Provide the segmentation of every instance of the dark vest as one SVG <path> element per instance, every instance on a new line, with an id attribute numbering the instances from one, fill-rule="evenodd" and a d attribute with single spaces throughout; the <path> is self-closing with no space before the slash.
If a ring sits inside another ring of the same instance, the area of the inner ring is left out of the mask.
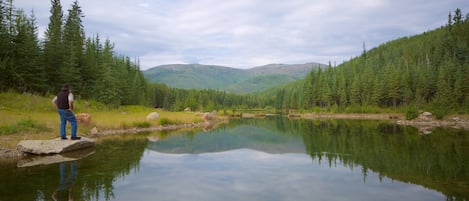
<path id="1" fill-rule="evenodd" d="M 59 109 L 63 109 L 65 110 L 69 109 L 69 105 L 68 98 L 69 92 L 67 91 L 60 91 L 57 95 L 57 105 Z"/>

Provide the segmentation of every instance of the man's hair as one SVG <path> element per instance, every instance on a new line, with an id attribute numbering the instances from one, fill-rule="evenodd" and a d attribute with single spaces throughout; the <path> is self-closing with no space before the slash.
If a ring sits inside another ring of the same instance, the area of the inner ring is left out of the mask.
<path id="1" fill-rule="evenodd" d="M 64 91 L 70 91 L 71 87 L 69 84 L 65 84 L 65 86 L 64 84 L 61 90 Z"/>

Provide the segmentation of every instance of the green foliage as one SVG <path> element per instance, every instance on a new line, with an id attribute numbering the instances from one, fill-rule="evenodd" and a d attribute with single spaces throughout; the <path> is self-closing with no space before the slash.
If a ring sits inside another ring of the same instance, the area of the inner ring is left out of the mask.
<path id="1" fill-rule="evenodd" d="M 51 104 L 52 96 L 46 97 L 41 96 L 32 94 L 25 93 L 21 94 L 9 92 L 10 93 L 0 93 L 0 110 L 12 111 L 33 112 L 55 112 L 55 107 Z M 107 111 L 113 109 L 109 105 L 105 105 L 102 103 L 92 100 L 80 100 L 75 102 L 75 112 L 80 112 L 84 111 L 88 112 L 103 111 Z"/>
<path id="2" fill-rule="evenodd" d="M 399 111 L 398 107 L 406 107 L 410 105 L 417 105 L 421 107 L 431 105 L 440 105 L 434 108 L 438 114 L 445 115 L 449 113 L 465 111 L 464 107 L 468 103 L 469 85 L 463 83 L 469 83 L 469 25 L 469 21 L 458 17 L 450 19 L 448 25 L 441 28 L 411 37 L 404 37 L 381 45 L 368 51 L 364 50 L 363 54 L 348 61 L 336 67 L 313 69 L 306 77 L 301 85 L 304 92 L 298 93 L 293 90 L 287 90 L 282 99 L 274 98 L 274 105 L 280 105 L 284 108 L 298 108 L 298 102 L 288 101 L 297 99 L 298 94 L 302 95 L 300 108 L 308 111 L 315 107 L 326 108 L 337 105 L 339 109 L 348 108 L 344 111 L 363 112 L 373 112 L 375 107 L 393 108 Z"/>
<path id="3" fill-rule="evenodd" d="M 347 113 L 382 113 L 386 111 L 384 108 L 381 108 L 377 106 L 369 105 L 367 106 L 349 106 L 344 109 L 344 112 Z"/>
<path id="4" fill-rule="evenodd" d="M 450 114 L 450 111 L 446 106 L 437 104 L 432 104 L 430 111 L 434 115 L 436 119 L 443 119 L 446 115 Z"/>
<path id="5" fill-rule="evenodd" d="M 6 135 L 18 133 L 22 132 L 33 133 L 37 133 L 43 131 L 49 131 L 52 129 L 49 129 L 46 125 L 38 123 L 38 122 L 31 119 L 23 119 L 19 121 L 12 125 L 0 126 L 0 134 L 2 135 Z"/>
<path id="6" fill-rule="evenodd" d="M 151 123 L 147 121 L 140 121 L 138 122 L 130 122 L 132 123 L 125 122 L 121 122 L 121 123 L 120 127 L 124 129 L 133 128 L 147 128 L 151 126 Z"/>
<path id="7" fill-rule="evenodd" d="M 410 106 L 406 113 L 406 120 L 411 120 L 417 118 L 419 114 L 418 111 L 418 110 L 415 106 L 411 106 L 411 108 Z"/>
<path id="8" fill-rule="evenodd" d="M 164 118 L 159 118 L 158 122 L 159 122 L 160 125 L 175 125 L 180 124 L 180 122 L 176 120 L 172 120 L 167 118 L 162 117 Z"/>
<path id="9" fill-rule="evenodd" d="M 171 88 L 164 84 L 152 84 L 147 87 L 150 89 L 150 93 L 154 94 L 150 101 L 155 108 L 162 108 L 173 111 L 182 111 L 188 107 L 193 111 L 208 111 L 219 110 L 223 108 L 263 108 L 270 104 L 267 102 L 270 98 L 254 95 L 243 95 L 228 93 L 224 91 L 212 90 L 179 89 Z"/>
<path id="10" fill-rule="evenodd" d="M 75 96 L 96 100 L 115 107 L 124 104 L 147 104 L 147 82 L 139 68 L 139 61 L 131 62 L 128 57 L 116 55 L 113 50 L 114 46 L 108 39 L 102 44 L 98 36 L 86 39 L 82 22 L 83 13 L 77 1 L 74 1 L 65 20 L 60 0 L 51 0 L 50 21 L 46 31 L 44 41 L 39 41 L 37 35 L 37 27 L 34 13 L 29 17 L 25 16 L 22 10 L 18 10 L 13 6 L 11 1 L 8 7 L 1 6 L 0 33 L 0 92 L 11 91 L 44 94 L 56 93 L 64 83 L 71 84 Z M 4 14 L 10 16 L 7 21 L 3 19 Z"/>

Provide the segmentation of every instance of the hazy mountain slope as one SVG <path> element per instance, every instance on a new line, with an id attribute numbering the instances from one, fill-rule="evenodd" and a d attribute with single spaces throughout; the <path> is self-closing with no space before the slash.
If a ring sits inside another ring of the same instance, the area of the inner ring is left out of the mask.
<path id="1" fill-rule="evenodd" d="M 307 63 L 305 64 L 270 64 L 262 66 L 252 68 L 247 70 L 250 74 L 257 75 L 282 74 L 291 76 L 295 78 L 304 78 L 306 74 L 310 71 L 312 67 L 325 67 L 325 65 L 317 63 Z"/>
<path id="2" fill-rule="evenodd" d="M 151 82 L 164 83 L 171 87 L 189 89 L 217 89 L 237 93 L 245 93 L 256 92 L 304 78 L 311 68 L 321 66 L 321 64 L 313 63 L 305 64 L 271 64 L 248 69 L 239 69 L 221 66 L 193 64 L 178 64 L 162 65 L 143 71 L 146 78 Z"/>
<path id="3" fill-rule="evenodd" d="M 249 93 L 258 92 L 275 87 L 273 86 L 283 85 L 287 83 L 293 82 L 297 80 L 298 79 L 292 76 L 280 74 L 272 74 L 270 75 L 262 75 L 258 76 L 230 85 L 226 88 L 226 90 L 234 93 Z"/>
<path id="4" fill-rule="evenodd" d="M 152 68 L 145 71 L 144 72 L 145 77 L 151 82 L 164 83 L 172 87 L 189 89 L 193 88 L 198 89 L 221 89 L 237 82 L 245 77 L 250 77 L 243 70 L 220 66 L 214 66 L 194 64 L 172 64 L 168 65 L 164 65 Z"/>

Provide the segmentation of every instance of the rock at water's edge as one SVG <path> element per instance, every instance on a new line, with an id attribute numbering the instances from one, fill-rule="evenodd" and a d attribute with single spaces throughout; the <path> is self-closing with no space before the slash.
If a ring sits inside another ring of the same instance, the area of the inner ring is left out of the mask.
<path id="1" fill-rule="evenodd" d="M 95 145 L 95 141 L 88 138 L 83 137 L 79 140 L 61 140 L 60 138 L 49 140 L 25 140 L 20 142 L 17 146 L 17 151 L 21 152 L 40 155 L 45 154 L 55 154 L 67 152 L 86 148 L 91 147 Z"/>

